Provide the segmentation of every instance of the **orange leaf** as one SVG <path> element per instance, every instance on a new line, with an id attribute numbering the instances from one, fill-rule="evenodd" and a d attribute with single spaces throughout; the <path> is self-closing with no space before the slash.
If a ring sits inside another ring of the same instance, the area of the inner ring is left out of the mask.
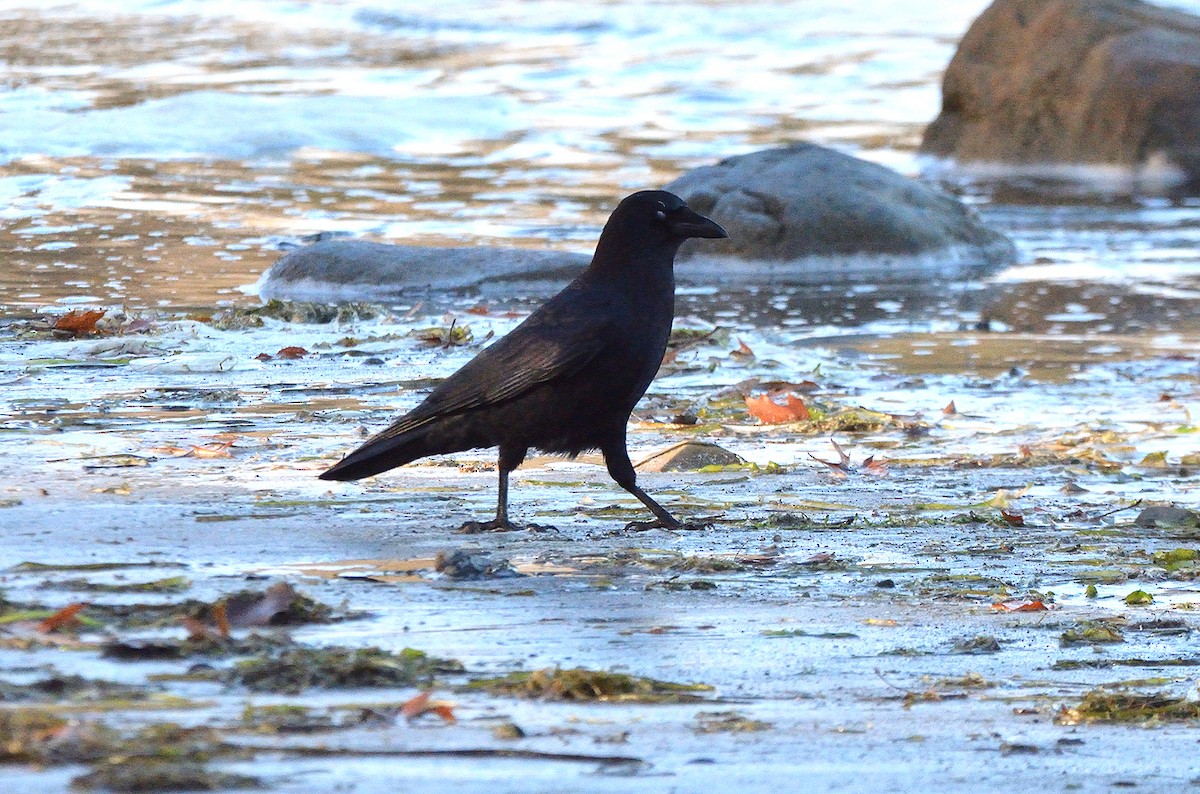
<path id="1" fill-rule="evenodd" d="M 812 417 L 803 401 L 794 394 L 789 392 L 786 398 L 786 405 L 781 405 L 773 401 L 769 395 L 761 395 L 757 397 L 744 397 L 745 401 L 750 414 L 765 424 L 775 424 L 793 421 L 806 421 Z"/>
<path id="2" fill-rule="evenodd" d="M 230 635 L 230 624 L 227 613 L 227 608 L 225 602 L 221 602 L 214 605 L 212 612 L 213 618 L 220 636 L 227 639 Z"/>
<path id="3" fill-rule="evenodd" d="M 482 302 L 466 309 L 466 313 L 479 316 L 487 316 L 490 314 L 490 310 L 486 302 Z"/>
<path id="4" fill-rule="evenodd" d="M 443 702 L 430 700 L 434 690 L 428 690 L 415 696 L 401 705 L 400 714 L 410 721 L 425 714 L 435 714 L 448 723 L 455 723 L 456 719 L 450 705 Z"/>
<path id="5" fill-rule="evenodd" d="M 50 633 L 71 624 L 77 622 L 76 615 L 88 605 L 84 602 L 73 603 L 59 610 L 39 623 L 37 627 L 38 631 L 45 633 Z"/>
<path id="6" fill-rule="evenodd" d="M 56 319 L 53 327 L 57 330 L 61 330 L 76 334 L 92 333 L 96 331 L 96 323 L 105 315 L 106 310 L 100 310 L 73 311 Z"/>
<path id="7" fill-rule="evenodd" d="M 440 717 L 447 723 L 456 723 L 456 718 L 450 705 L 442 703 L 433 706 L 429 711 L 434 714 Z"/>
<path id="8" fill-rule="evenodd" d="M 957 415 L 958 413 L 956 406 L 953 400 L 945 406 L 942 410 L 943 414 L 948 415 Z"/>
<path id="9" fill-rule="evenodd" d="M 427 690 L 406 701 L 401 705 L 400 710 L 401 715 L 408 719 L 412 719 L 424 713 L 428 710 L 430 700 L 432 696 L 432 690 Z"/>
<path id="10" fill-rule="evenodd" d="M 289 346 L 281 349 L 276 353 L 276 357 L 282 359 L 299 359 L 309 354 L 307 350 L 298 346 Z"/>

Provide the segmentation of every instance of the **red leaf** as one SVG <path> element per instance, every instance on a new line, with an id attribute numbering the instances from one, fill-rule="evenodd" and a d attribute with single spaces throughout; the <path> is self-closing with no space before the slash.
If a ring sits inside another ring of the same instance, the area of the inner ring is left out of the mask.
<path id="1" fill-rule="evenodd" d="M 281 349 L 276 353 L 276 357 L 282 359 L 299 359 L 309 354 L 307 350 L 298 346 L 288 346 Z"/>
<path id="2" fill-rule="evenodd" d="M 958 411 L 956 407 L 955 402 L 953 400 L 945 406 L 942 410 L 943 414 L 948 415 L 957 415 Z"/>

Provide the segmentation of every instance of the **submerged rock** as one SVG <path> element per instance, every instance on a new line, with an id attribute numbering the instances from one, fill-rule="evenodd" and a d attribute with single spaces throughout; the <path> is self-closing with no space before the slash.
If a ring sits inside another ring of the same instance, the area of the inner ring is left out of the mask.
<path id="1" fill-rule="evenodd" d="M 713 276 L 729 271 L 730 260 L 747 260 L 781 280 L 829 282 L 864 276 L 888 278 L 957 270 L 992 269 L 1014 263 L 1017 251 L 1010 240 L 980 223 L 961 201 L 935 188 L 874 164 L 814 144 L 796 144 L 731 158 L 689 172 L 666 186 L 696 210 L 723 225 L 729 234 L 728 240 L 707 241 L 703 249 L 686 244 L 681 251 L 682 272 L 694 272 L 706 263 L 717 263 Z M 734 264 L 731 271 L 736 279 L 748 268 Z"/>
<path id="2" fill-rule="evenodd" d="M 945 72 L 941 112 L 925 132 L 921 152 L 965 163 L 1001 163 L 1046 175 L 1045 164 L 1119 166 L 1137 180 L 1198 180 L 1200 169 L 1200 18 L 1180 11 L 1159 8 L 1137 0 L 995 0 L 971 26 Z"/>
<path id="3" fill-rule="evenodd" d="M 468 291 L 514 281 L 564 283 L 582 271 L 591 258 L 587 255 L 556 251 L 492 247 L 432 247 L 387 244 L 358 240 L 324 240 L 289 252 L 271 267 L 258 284 L 260 297 L 296 300 L 357 300 L 435 291 Z"/>
<path id="4" fill-rule="evenodd" d="M 729 240 L 706 240 L 704 251 L 687 242 L 681 251 L 675 276 L 682 283 L 826 283 L 867 278 L 881 280 L 910 279 L 940 273 L 986 272 L 1013 263 L 1017 250 L 1006 237 L 983 226 L 960 201 L 941 191 L 882 167 L 815 145 L 803 144 L 736 157 L 686 173 L 665 188 L 682 196 L 696 210 L 723 224 L 729 233 Z M 501 296 L 549 294 L 580 273 L 590 260 L 589 255 L 557 251 L 493 247 L 428 247 L 336 239 L 323 240 L 287 253 L 261 277 L 256 289 L 262 298 L 307 301 L 361 301 L 432 292 L 472 292 Z"/>
<path id="5" fill-rule="evenodd" d="M 1135 519 L 1134 524 L 1139 527 L 1191 528 L 1200 526 L 1200 513 L 1190 510 L 1169 505 L 1156 505 L 1144 508 Z"/>

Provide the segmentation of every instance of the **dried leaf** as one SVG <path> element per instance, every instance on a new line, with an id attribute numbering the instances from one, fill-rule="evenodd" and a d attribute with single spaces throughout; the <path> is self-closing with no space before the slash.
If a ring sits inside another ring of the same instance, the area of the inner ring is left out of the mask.
<path id="1" fill-rule="evenodd" d="M 838 462 L 827 461 L 822 459 L 817 458 L 810 453 L 810 458 L 829 467 L 838 476 L 843 477 L 850 473 L 851 469 L 850 464 L 850 458 L 839 444 L 831 437 L 830 442 L 840 457 Z"/>
<path id="2" fill-rule="evenodd" d="M 276 615 L 287 610 L 297 595 L 295 589 L 287 582 L 279 582 L 268 588 L 258 600 L 249 603 L 239 604 L 230 609 L 228 604 L 223 602 L 219 606 L 227 621 L 226 634 L 229 625 L 242 628 L 268 626 Z M 214 617 L 218 611 L 214 609 Z"/>
<path id="3" fill-rule="evenodd" d="M 781 405 L 773 401 L 770 394 L 744 398 L 748 410 L 752 416 L 765 424 L 776 424 L 794 421 L 807 421 L 812 417 L 803 401 L 793 393 L 789 392 L 786 397 L 786 403 Z"/>
<path id="4" fill-rule="evenodd" d="M 233 454 L 229 451 L 233 444 L 232 440 L 226 442 L 212 443 L 200 446 L 193 446 L 188 454 L 197 458 L 230 458 Z"/>
<path id="5" fill-rule="evenodd" d="M 1017 512 L 1011 512 L 1002 508 L 1000 513 L 1005 522 L 1011 526 L 1018 527 L 1026 525 L 1022 514 Z"/>
<path id="6" fill-rule="evenodd" d="M 410 721 L 426 714 L 434 714 L 448 723 L 456 723 L 456 718 L 453 713 L 451 705 L 444 702 L 431 700 L 433 690 L 428 690 L 419 694 L 402 704 L 400 708 L 401 715 Z"/>
<path id="7" fill-rule="evenodd" d="M 884 476 L 888 474 L 887 462 L 882 460 L 876 461 L 874 456 L 870 456 L 863 461 L 862 468 L 867 473 L 878 476 Z"/>
<path id="8" fill-rule="evenodd" d="M 213 606 L 212 615 L 219 635 L 223 638 L 228 638 L 230 635 L 230 624 L 227 613 L 227 608 L 225 602 L 219 602 Z"/>
<path id="9" fill-rule="evenodd" d="M 87 606 L 87 602 L 77 602 L 64 607 L 40 622 L 37 627 L 38 632 L 49 633 L 72 624 L 78 623 L 77 614 Z"/>
<path id="10" fill-rule="evenodd" d="M 737 339 L 739 347 L 731 352 L 729 355 L 735 359 L 744 359 L 742 360 L 754 359 L 755 355 L 751 348 L 748 347 L 742 340 Z"/>
<path id="11" fill-rule="evenodd" d="M 180 622 L 187 632 L 189 640 L 199 640 L 213 638 L 215 633 L 211 628 L 198 619 L 190 616 L 181 616 Z"/>
<path id="12" fill-rule="evenodd" d="M 105 314 L 107 310 L 74 310 L 56 319 L 53 326 L 55 330 L 65 331 L 76 334 L 96 333 L 96 324 Z"/>
<path id="13" fill-rule="evenodd" d="M 995 611 L 1016 612 L 1025 612 L 1046 611 L 1050 608 L 1038 599 L 1034 601 L 1016 602 L 998 602 L 993 604 L 991 608 Z"/>
<path id="14" fill-rule="evenodd" d="M 296 346 L 288 346 L 279 350 L 275 355 L 276 358 L 290 360 L 303 358 L 309 354 L 307 350 L 302 347 Z"/>
<path id="15" fill-rule="evenodd" d="M 942 410 L 943 414 L 948 416 L 957 415 L 958 413 L 955 402 L 953 400 L 945 406 Z"/>

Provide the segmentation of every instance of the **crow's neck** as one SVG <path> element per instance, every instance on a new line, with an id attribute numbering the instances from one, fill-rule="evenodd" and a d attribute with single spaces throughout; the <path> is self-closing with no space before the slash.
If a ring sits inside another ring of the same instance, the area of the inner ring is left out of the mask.
<path id="1" fill-rule="evenodd" d="M 664 292 L 673 295 L 674 287 L 673 263 L 679 244 L 660 240 L 650 245 L 629 244 L 621 235 L 602 235 L 589 268 L 593 277 L 608 283 L 620 283 L 640 291 L 644 291 L 647 298 Z"/>

